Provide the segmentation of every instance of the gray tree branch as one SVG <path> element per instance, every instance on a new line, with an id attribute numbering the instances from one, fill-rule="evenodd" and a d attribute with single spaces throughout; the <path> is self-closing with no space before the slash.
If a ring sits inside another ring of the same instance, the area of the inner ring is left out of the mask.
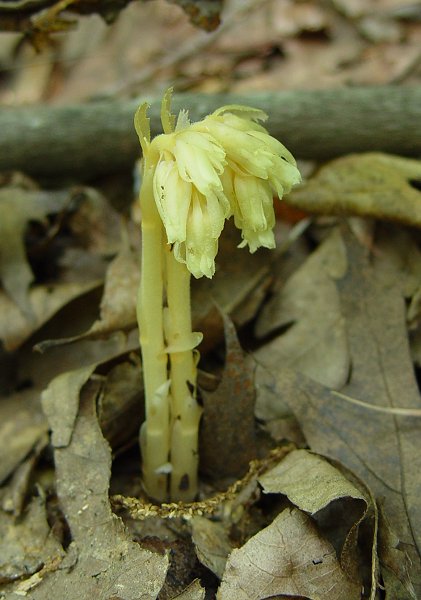
<path id="1" fill-rule="evenodd" d="M 214 95 L 194 94 L 175 95 L 173 103 L 174 113 L 181 108 L 189 108 L 192 120 L 198 120 L 223 104 L 245 104 L 261 108 L 269 114 L 267 126 L 271 134 L 280 139 L 297 157 L 322 160 L 349 153 L 375 150 L 410 156 L 421 156 L 421 86 L 405 87 L 386 86 L 313 91 L 293 91 Z M 64 107 L 38 106 L 15 108 L 3 108 L 0 112 L 0 170 L 20 170 L 32 175 L 63 177 L 69 175 L 84 179 L 115 171 L 130 169 L 140 152 L 139 145 L 133 126 L 133 115 L 137 107 L 144 99 L 125 101 L 104 101 Z M 151 100 L 151 126 L 153 134 L 160 133 L 159 113 L 161 100 Z"/>

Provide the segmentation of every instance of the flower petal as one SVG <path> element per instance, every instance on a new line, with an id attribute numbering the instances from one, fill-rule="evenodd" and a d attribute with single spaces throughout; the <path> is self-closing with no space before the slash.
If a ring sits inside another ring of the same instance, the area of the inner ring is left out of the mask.
<path id="1" fill-rule="evenodd" d="M 187 226 L 187 235 L 185 253 L 187 269 L 197 278 L 204 276 L 211 278 L 215 271 L 215 259 L 218 248 L 218 238 L 213 236 L 211 232 L 210 221 L 205 198 L 196 192 L 192 198 Z"/>
<path id="2" fill-rule="evenodd" d="M 207 134 L 201 134 L 189 130 L 185 130 L 179 134 L 176 138 L 174 149 L 174 155 L 181 177 L 186 181 L 192 182 L 200 192 L 205 194 L 209 188 L 222 189 L 219 176 L 223 172 L 225 164 L 225 152 L 221 145 L 211 136 Z"/>
<path id="3" fill-rule="evenodd" d="M 260 109 L 255 109 L 257 108 L 241 105 L 226 105 L 221 107 L 214 111 L 210 117 L 216 117 L 221 116 L 224 118 L 229 118 L 232 116 L 239 118 L 243 121 L 259 121 L 257 120 L 265 121 L 268 119 L 268 115 Z"/>
<path id="4" fill-rule="evenodd" d="M 181 178 L 179 174 L 176 162 L 172 161 L 161 160 L 156 167 L 154 175 L 153 186 L 154 199 L 159 213 L 164 225 L 169 243 L 184 241 L 186 238 L 186 227 L 192 192 L 192 185 Z"/>
<path id="5" fill-rule="evenodd" d="M 268 182 L 261 180 L 255 177 L 236 174 L 234 178 L 234 187 L 239 209 L 240 217 L 244 227 L 253 231 L 263 231 L 274 224 L 274 216 L 272 220 L 273 206 L 273 196 L 271 188 Z"/>
<path id="6" fill-rule="evenodd" d="M 248 245 L 250 253 L 254 253 L 259 247 L 264 247 L 270 249 L 275 248 L 276 244 L 275 243 L 274 235 L 272 229 L 270 229 L 263 231 L 254 231 L 244 228 L 243 228 L 242 232 L 242 236 L 243 240 L 238 247 L 242 248 Z"/>

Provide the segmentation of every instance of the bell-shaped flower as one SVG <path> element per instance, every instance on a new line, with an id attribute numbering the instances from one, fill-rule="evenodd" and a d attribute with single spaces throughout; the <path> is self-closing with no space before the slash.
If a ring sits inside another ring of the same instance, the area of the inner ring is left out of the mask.
<path id="1" fill-rule="evenodd" d="M 274 194 L 280 197 L 301 180 L 293 155 L 257 122 L 268 118 L 262 111 L 250 107 L 228 106 L 219 109 L 199 122 L 190 123 L 185 112 L 181 110 L 175 131 L 172 125 L 174 119 L 168 111 L 168 98 L 166 98 L 162 119 L 165 133 L 148 142 L 148 132 L 144 133 L 145 115 L 144 108 L 139 129 L 145 152 L 150 152 L 155 158 L 153 189 L 155 201 L 166 231 L 168 243 L 174 244 L 174 254 L 178 261 L 184 262 L 195 277 L 212 277 L 215 270 L 215 259 L 218 248 L 218 240 L 226 220 L 233 215 L 235 224 L 240 229 L 243 240 L 240 247 L 248 245 L 251 253 L 260 247 L 273 248 L 275 244 L 273 232 L 275 221 L 273 202 Z"/>
<path id="2" fill-rule="evenodd" d="M 272 196 L 282 197 L 284 193 L 288 193 L 294 185 L 300 182 L 301 178 L 292 154 L 277 140 L 254 120 L 264 120 L 267 116 L 261 111 L 244 107 L 224 107 L 193 126 L 210 134 L 223 145 L 226 155 L 227 166 L 222 177 L 224 192 L 230 201 L 236 226 L 241 229 L 243 241 L 239 247 L 249 246 L 251 253 L 259 247 L 273 248 L 275 244 L 272 230 L 275 220 Z"/>
<path id="3" fill-rule="evenodd" d="M 158 136 L 151 142 L 150 151 L 159 156 L 154 172 L 153 189 L 155 201 L 166 231 L 168 243 L 174 244 L 174 255 L 180 262 L 185 262 L 190 272 L 198 278 L 204 275 L 211 278 L 215 271 L 215 258 L 218 248 L 218 240 L 223 228 L 225 220 L 232 215 L 232 209 L 223 189 L 221 177 L 226 167 L 225 150 L 212 136 L 204 132 L 196 132 L 187 124 L 171 133 Z"/>

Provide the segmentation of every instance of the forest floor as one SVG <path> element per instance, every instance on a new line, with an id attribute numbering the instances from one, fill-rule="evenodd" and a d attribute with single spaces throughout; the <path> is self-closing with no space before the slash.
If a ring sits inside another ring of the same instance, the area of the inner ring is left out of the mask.
<path id="1" fill-rule="evenodd" d="M 237 600 L 275 598 L 406 600 L 421 597 L 421 161 L 417 158 L 365 153 L 357 153 L 322 164 L 319 156 L 297 161 L 304 183 L 276 206 L 275 251 L 261 250 L 252 255 L 238 247 L 240 234 L 228 223 L 221 238 L 215 278 L 192 281 L 193 329 L 203 332 L 198 381 L 203 413 L 200 440 L 200 482 L 198 500 L 189 504 L 154 505 L 142 491 L 138 430 L 144 418 L 143 384 L 136 318 L 136 300 L 139 283 L 140 225 L 135 167 L 93 178 L 57 173 L 38 178 L 16 170 L 0 173 L 0 598 L 46 600 L 117 599 Z M 225 1 L 220 26 L 208 33 L 195 26 L 177 4 L 158 1 L 130 3 L 109 26 L 98 15 L 78 16 L 72 30 L 37 37 L 37 51 L 20 32 L 0 33 L 0 102 L 2 107 L 63 106 L 93 101 L 118 102 L 137 97 L 159 98 L 170 85 L 176 94 L 344 89 L 371 86 L 417 87 L 421 85 L 421 6 L 399 0 Z M 315 197 L 320 207 L 314 213 L 302 209 Z"/>

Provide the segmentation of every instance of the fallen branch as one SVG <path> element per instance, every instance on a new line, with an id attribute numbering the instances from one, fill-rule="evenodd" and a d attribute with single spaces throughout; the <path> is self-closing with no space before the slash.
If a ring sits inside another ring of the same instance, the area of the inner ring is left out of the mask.
<path id="1" fill-rule="evenodd" d="M 405 87 L 385 86 L 312 91 L 293 91 L 238 94 L 185 94 L 176 96 L 173 103 L 175 112 L 182 107 L 189 108 L 192 120 L 197 120 L 223 104 L 248 104 L 262 108 L 270 115 L 267 126 L 271 134 L 282 139 L 295 156 L 308 159 L 326 159 L 349 153 L 376 150 L 411 156 L 421 155 L 421 86 Z M 133 126 L 133 113 L 143 99 L 125 101 L 103 101 L 63 107 L 37 106 L 2 109 L 0 113 L 0 170 L 20 170 L 32 175 L 53 176 L 71 175 L 86 179 L 102 174 L 131 168 L 139 153 L 139 146 Z M 159 103 L 152 100 L 150 113 L 152 133 L 159 132 Z"/>

